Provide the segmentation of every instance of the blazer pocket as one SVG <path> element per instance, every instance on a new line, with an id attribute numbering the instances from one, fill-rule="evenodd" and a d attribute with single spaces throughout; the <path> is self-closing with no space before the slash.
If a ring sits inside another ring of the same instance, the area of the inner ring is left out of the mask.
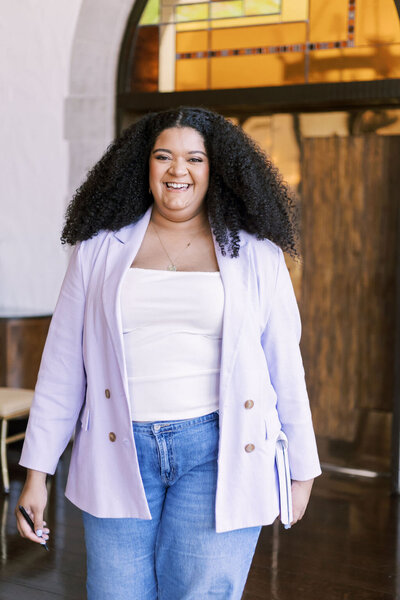
<path id="1" fill-rule="evenodd" d="M 89 407 L 85 401 L 85 403 L 83 407 L 82 407 L 79 419 L 80 419 L 82 429 L 86 431 L 90 430 L 89 429 L 90 421 L 90 411 Z"/>

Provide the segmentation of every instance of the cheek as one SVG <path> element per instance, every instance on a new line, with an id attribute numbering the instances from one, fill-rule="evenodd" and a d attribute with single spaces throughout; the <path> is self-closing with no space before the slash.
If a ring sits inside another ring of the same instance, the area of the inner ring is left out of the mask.
<path id="1" fill-rule="evenodd" d="M 149 176 L 150 182 L 155 182 L 159 180 L 163 170 L 162 168 L 162 164 L 159 163 L 161 162 L 155 161 L 150 161 L 149 168 Z"/>
<path id="2" fill-rule="evenodd" d="M 204 175 L 203 179 L 204 185 L 207 189 L 208 188 L 209 182 L 209 169 L 206 169 Z"/>

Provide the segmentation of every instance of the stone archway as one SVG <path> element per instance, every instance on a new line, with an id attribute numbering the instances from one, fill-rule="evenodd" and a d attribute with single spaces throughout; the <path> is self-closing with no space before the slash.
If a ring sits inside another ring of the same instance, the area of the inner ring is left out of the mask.
<path id="1" fill-rule="evenodd" d="M 82 180 L 87 171 L 99 158 L 115 136 L 116 92 L 119 56 L 121 45 L 129 16 L 136 0 L 82 0 L 72 45 L 68 92 L 64 108 L 64 136 L 69 146 L 69 173 L 67 194 L 69 199 Z"/>

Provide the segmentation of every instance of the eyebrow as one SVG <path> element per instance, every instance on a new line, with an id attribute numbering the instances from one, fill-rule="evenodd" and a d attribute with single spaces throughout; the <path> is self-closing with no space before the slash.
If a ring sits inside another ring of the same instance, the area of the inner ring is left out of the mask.
<path id="1" fill-rule="evenodd" d="M 160 151 L 167 152 L 167 153 L 172 154 L 171 150 L 162 148 L 158 148 L 154 150 L 153 150 L 152 154 L 153 154 Z M 198 151 L 189 151 L 188 154 L 198 154 L 198 153 L 202 154 L 207 157 L 207 154 L 204 152 L 200 150 L 196 150 Z"/>

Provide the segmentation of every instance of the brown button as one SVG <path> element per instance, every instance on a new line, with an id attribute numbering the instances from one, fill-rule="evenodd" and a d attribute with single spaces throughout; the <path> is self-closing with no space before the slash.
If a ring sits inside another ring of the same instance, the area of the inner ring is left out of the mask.
<path id="1" fill-rule="evenodd" d="M 107 399 L 109 399 L 111 394 L 110 395 L 110 391 L 109 389 L 105 389 L 105 395 Z"/>
<path id="2" fill-rule="evenodd" d="M 110 432 L 109 435 L 109 439 L 112 443 L 113 442 L 116 440 L 116 434 L 114 432 Z"/>
<path id="3" fill-rule="evenodd" d="M 250 399 L 248 400 L 246 400 L 245 404 L 244 402 L 244 407 L 247 409 L 251 409 L 254 405 L 254 401 Z"/>
<path id="4" fill-rule="evenodd" d="M 253 451 L 254 451 L 255 447 L 254 444 L 250 443 L 245 446 L 245 451 L 249 453 Z"/>

